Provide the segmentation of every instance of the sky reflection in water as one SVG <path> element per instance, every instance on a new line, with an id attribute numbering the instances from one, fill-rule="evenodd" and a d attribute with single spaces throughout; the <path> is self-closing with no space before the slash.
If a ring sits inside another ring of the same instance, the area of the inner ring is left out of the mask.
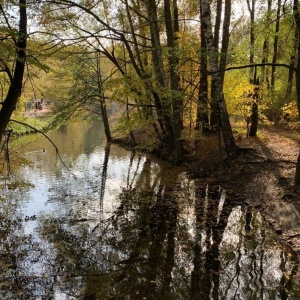
<path id="1" fill-rule="evenodd" d="M 84 124 L 72 124 L 50 134 L 75 177 L 62 167 L 47 141 L 41 139 L 21 149 L 27 157 L 37 163 L 35 167 L 21 166 L 17 174 L 34 184 L 35 188 L 7 189 L 4 194 L 0 217 L 2 244 L 0 248 L 0 299 L 300 299 L 299 284 L 298 257 L 278 242 L 274 233 L 265 224 L 259 213 L 243 205 L 232 195 L 228 195 L 218 186 L 208 186 L 200 180 L 191 179 L 185 172 L 153 158 L 138 154 L 133 154 L 115 145 L 105 146 L 104 136 L 99 122 L 92 125 Z"/>

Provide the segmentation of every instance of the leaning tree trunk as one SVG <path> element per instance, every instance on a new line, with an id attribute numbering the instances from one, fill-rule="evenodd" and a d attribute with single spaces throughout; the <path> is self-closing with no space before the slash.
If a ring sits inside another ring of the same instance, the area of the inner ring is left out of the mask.
<path id="1" fill-rule="evenodd" d="M 210 67 L 212 74 L 212 88 L 215 92 L 214 93 L 216 103 L 217 103 L 219 123 L 222 131 L 224 142 L 227 154 L 229 158 L 233 158 L 237 156 L 238 152 L 238 148 L 235 143 L 229 118 L 224 98 L 222 87 L 220 72 L 215 54 L 214 40 L 213 37 L 211 21 L 210 4 L 210 0 L 201 0 L 200 3 L 202 7 L 202 15 L 204 26 L 204 30 L 209 58 L 210 63 Z"/>
<path id="2" fill-rule="evenodd" d="M 98 94 L 99 96 L 101 113 L 104 127 L 105 134 L 106 136 L 107 142 L 111 142 L 112 139 L 111 134 L 108 118 L 106 107 L 105 98 L 103 87 L 102 75 L 101 74 L 100 56 L 97 52 L 96 56 L 96 60 L 97 84 Z"/>
<path id="3" fill-rule="evenodd" d="M 294 19 L 295 19 L 297 34 L 297 40 L 298 44 L 297 51 L 297 59 L 296 76 L 295 74 L 296 80 L 296 87 L 297 101 L 298 115 L 300 118 L 300 40 L 299 42 L 300 34 L 300 15 L 298 7 L 299 7 L 299 2 L 298 0 L 294 0 L 293 7 Z M 296 185 L 300 185 L 300 152 L 299 154 L 296 166 L 295 183 Z"/>
<path id="4" fill-rule="evenodd" d="M 13 73 L 12 74 L 8 68 L 5 70 L 10 79 L 10 84 L 9 89 L 0 111 L 0 141 L 10 120 L 11 116 L 16 108 L 16 105 L 21 94 L 25 67 L 26 54 L 25 52 L 27 44 L 27 17 L 26 0 L 19 0 L 19 14 L 20 18 L 19 25 L 19 29 L 16 44 L 15 43 L 16 51 L 16 61 Z"/>

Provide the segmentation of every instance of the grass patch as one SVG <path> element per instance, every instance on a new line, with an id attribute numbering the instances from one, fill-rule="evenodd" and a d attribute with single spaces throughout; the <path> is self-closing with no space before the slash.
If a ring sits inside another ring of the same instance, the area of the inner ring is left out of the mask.
<path id="1" fill-rule="evenodd" d="M 50 123 L 52 122 L 54 117 L 52 116 L 45 116 L 41 117 L 32 117 L 24 118 L 26 117 L 21 118 L 17 118 L 16 120 L 27 124 L 35 128 L 40 131 L 44 131 L 48 128 Z M 14 134 L 16 135 L 20 135 L 29 134 L 35 132 L 34 130 L 24 125 L 13 122 L 11 122 L 8 129 L 12 129 Z"/>

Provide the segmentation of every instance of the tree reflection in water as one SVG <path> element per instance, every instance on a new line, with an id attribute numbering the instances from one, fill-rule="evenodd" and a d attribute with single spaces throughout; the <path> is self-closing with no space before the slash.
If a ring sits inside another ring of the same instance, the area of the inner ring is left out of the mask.
<path id="1" fill-rule="evenodd" d="M 51 215 L 38 219 L 40 238 L 39 243 L 33 241 L 22 230 L 22 222 L 9 222 L 5 215 L 1 213 L 1 288 L 0 295 L 2 299 L 299 299 L 298 270 L 298 257 L 278 242 L 275 235 L 265 224 L 259 213 L 240 203 L 233 195 L 227 195 L 221 187 L 212 185 L 207 186 L 200 180 L 191 179 L 179 169 L 174 167 L 163 167 L 148 158 L 144 160 L 138 159 L 135 170 L 132 163 L 126 178 L 127 186 L 119 194 L 119 205 L 111 215 L 107 216 L 103 210 L 104 194 L 110 151 L 109 145 L 105 153 L 102 170 L 102 177 L 99 195 L 101 214 L 99 222 L 91 221 L 85 216 L 76 220 L 66 217 L 69 213 L 55 216 Z M 65 187 L 61 186 L 54 197 L 59 203 Z"/>

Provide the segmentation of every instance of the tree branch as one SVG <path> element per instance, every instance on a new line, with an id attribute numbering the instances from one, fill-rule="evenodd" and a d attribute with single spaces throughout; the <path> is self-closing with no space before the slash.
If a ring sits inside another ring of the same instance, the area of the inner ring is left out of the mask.
<path id="1" fill-rule="evenodd" d="M 54 148 L 56 152 L 56 154 L 59 158 L 64 167 L 76 178 L 76 176 L 66 165 L 61 157 L 61 156 L 57 147 L 54 143 L 46 134 L 32 126 L 26 123 L 12 119 L 9 121 L 14 122 L 20 124 L 24 126 L 28 127 L 36 132 L 41 134 L 42 135 L 51 143 Z"/>
<path id="2" fill-rule="evenodd" d="M 253 67 L 259 66 L 257 67 L 264 66 L 272 66 L 285 67 L 285 68 L 293 70 L 295 73 L 297 69 L 291 66 L 286 64 L 276 63 L 260 63 L 258 64 L 251 64 L 240 66 L 229 67 L 224 69 L 220 69 L 216 71 L 208 71 L 208 75 L 211 75 L 216 73 L 230 71 L 230 70 L 243 69 Z"/>

